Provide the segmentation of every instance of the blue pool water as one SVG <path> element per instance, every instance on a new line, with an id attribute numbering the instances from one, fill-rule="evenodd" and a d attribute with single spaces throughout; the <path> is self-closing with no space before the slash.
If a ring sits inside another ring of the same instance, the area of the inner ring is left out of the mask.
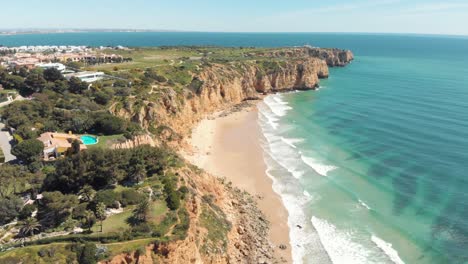
<path id="1" fill-rule="evenodd" d="M 97 137 L 86 135 L 84 135 L 80 137 L 83 143 L 83 144 L 88 145 L 93 145 L 98 143 Z"/>

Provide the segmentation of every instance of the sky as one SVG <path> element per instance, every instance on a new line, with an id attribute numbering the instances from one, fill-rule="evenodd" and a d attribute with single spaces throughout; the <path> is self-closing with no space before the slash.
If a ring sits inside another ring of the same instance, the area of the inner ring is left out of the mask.
<path id="1" fill-rule="evenodd" d="M 468 0 L 448 0 L 444 1 L 426 0 L 269 0 L 129 0 L 83 0 L 75 1 L 53 0 L 0 0 L 0 29 L 43 28 L 109 28 L 171 30 L 194 31 L 237 32 L 357 32 L 380 33 L 403 33 L 468 35 Z"/>

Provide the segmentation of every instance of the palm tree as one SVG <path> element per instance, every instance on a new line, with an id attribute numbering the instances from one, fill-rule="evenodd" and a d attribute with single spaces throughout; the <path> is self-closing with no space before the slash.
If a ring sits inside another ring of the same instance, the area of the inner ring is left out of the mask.
<path id="1" fill-rule="evenodd" d="M 145 222 L 147 221 L 147 217 L 150 206 L 149 201 L 146 199 L 139 204 L 138 204 L 136 208 L 134 209 L 133 214 L 134 219 L 138 221 L 139 222 Z"/>
<path id="2" fill-rule="evenodd" d="M 86 185 L 80 190 L 79 195 L 80 195 L 82 200 L 86 202 L 91 202 L 94 198 L 96 194 L 96 192 L 90 185 Z"/>
<path id="3" fill-rule="evenodd" d="M 101 202 L 97 204 L 95 210 L 95 214 L 97 219 L 100 220 L 101 226 L 101 233 L 103 230 L 103 222 L 106 218 L 106 207 L 104 203 Z"/>
<path id="4" fill-rule="evenodd" d="M 24 246 L 24 242 L 26 237 L 34 235 L 35 233 L 40 231 L 41 226 L 37 220 L 37 219 L 30 217 L 28 218 L 22 222 L 21 221 L 21 226 L 19 231 L 19 235 L 21 238 L 22 245 Z"/>
<path id="5" fill-rule="evenodd" d="M 91 229 L 94 224 L 96 220 L 96 218 L 93 212 L 89 211 L 85 211 L 84 216 L 82 219 L 83 224 L 88 228 L 88 232 L 91 232 Z"/>

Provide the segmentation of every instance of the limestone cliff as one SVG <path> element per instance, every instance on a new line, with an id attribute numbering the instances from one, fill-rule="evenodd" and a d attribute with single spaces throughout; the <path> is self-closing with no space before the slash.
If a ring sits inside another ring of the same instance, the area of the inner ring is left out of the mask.
<path id="1" fill-rule="evenodd" d="M 343 66 L 353 59 L 352 52 L 334 49 L 321 49 L 304 47 L 270 50 L 245 55 L 245 59 L 222 63 L 208 62 L 198 73 L 193 73 L 191 83 L 182 89 L 164 83 L 155 85 L 150 92 L 159 94 L 157 101 L 144 98 L 131 98 L 124 104 L 114 103 L 110 109 L 114 114 L 137 122 L 155 136 L 156 144 L 165 143 L 179 147 L 192 128 L 199 120 L 207 115 L 233 106 L 250 99 L 261 99 L 265 94 L 285 91 L 315 89 L 319 84 L 319 79 L 329 77 L 329 66 Z M 273 257 L 273 250 L 267 239 L 268 224 L 250 196 L 194 168 L 188 168 L 178 173 L 192 190 L 186 206 L 190 216 L 190 226 L 187 237 L 183 240 L 170 243 L 159 243 L 148 246 L 145 254 L 138 255 L 134 252 L 121 254 L 106 263 L 187 263 L 282 263 Z M 214 238 L 210 233 L 210 226 L 203 222 L 205 214 L 210 215 L 210 224 L 218 228 L 215 232 L 218 236 Z M 139 144 L 140 141 L 148 141 L 148 138 L 139 138 L 132 142 L 125 142 L 115 147 L 127 147 Z M 223 231 L 225 235 L 219 236 Z"/>
<path id="2" fill-rule="evenodd" d="M 115 114 L 140 123 L 142 127 L 156 131 L 162 134 L 163 139 L 179 140 L 188 133 L 195 123 L 207 114 L 221 110 L 249 99 L 260 99 L 264 94 L 294 90 L 300 90 L 315 89 L 319 84 L 319 79 L 328 77 L 329 73 L 328 66 L 342 66 L 353 60 L 353 55 L 350 51 L 334 49 L 303 48 L 289 48 L 255 53 L 256 57 L 264 58 L 264 60 L 251 60 L 247 59 L 253 54 L 246 54 L 246 60 L 223 63 L 210 63 L 200 72 L 193 75 L 192 82 L 181 92 L 177 93 L 173 87 L 165 85 L 160 88 L 160 97 L 158 101 L 140 100 L 129 101 L 128 105 L 124 107 L 111 106 L 111 111 Z"/>
<path id="3" fill-rule="evenodd" d="M 186 206 L 190 217 L 190 226 L 185 239 L 169 243 L 165 242 L 154 242 L 146 247 L 146 252 L 136 252 L 123 253 L 105 261 L 99 263 L 104 264 L 143 263 L 165 263 L 169 264 L 176 263 L 238 263 L 242 264 L 259 263 L 279 263 L 273 256 L 272 248 L 267 239 L 268 224 L 263 215 L 257 208 L 251 196 L 237 189 L 233 188 L 230 184 L 192 168 L 185 168 L 179 172 L 190 190 L 190 196 L 187 200 Z M 211 216 L 208 223 L 203 216 L 210 212 Z M 227 224 L 228 228 L 222 228 L 223 221 Z"/>

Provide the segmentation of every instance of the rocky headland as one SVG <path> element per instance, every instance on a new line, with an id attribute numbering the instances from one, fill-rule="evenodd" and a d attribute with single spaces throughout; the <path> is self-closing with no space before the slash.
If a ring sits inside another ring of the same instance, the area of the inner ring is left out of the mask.
<path id="1" fill-rule="evenodd" d="M 307 90 L 316 89 L 319 85 L 319 80 L 329 76 L 329 67 L 341 67 L 353 61 L 353 54 L 347 50 L 302 47 L 266 50 L 246 53 L 241 60 L 218 62 L 207 61 L 201 70 L 192 74 L 191 82 L 181 91 L 165 83 L 158 84 L 159 100 L 129 100 L 125 105 L 113 104 L 110 109 L 113 114 L 137 122 L 155 136 L 151 140 L 142 136 L 133 142 L 128 141 L 114 147 L 118 148 L 131 147 L 151 141 L 151 144 L 164 145 L 191 152 L 186 140 L 194 126 L 203 118 L 215 112 L 234 108 L 245 101 L 262 99 L 266 94 L 296 90 Z M 152 263 L 156 259 L 161 263 L 281 263 L 285 261 L 275 258 L 273 247 L 268 239 L 269 224 L 264 215 L 258 208 L 254 197 L 243 191 L 233 187 L 231 183 L 202 172 L 198 168 L 190 166 L 179 172 L 185 181 L 191 188 L 191 195 L 186 205 L 190 218 L 190 227 L 186 239 L 177 242 L 152 244 L 146 248 L 146 252 L 134 252 L 121 254 L 104 263 Z M 208 215 L 214 220 L 222 232 L 217 231 L 219 236 L 214 239 L 204 220 Z"/>

